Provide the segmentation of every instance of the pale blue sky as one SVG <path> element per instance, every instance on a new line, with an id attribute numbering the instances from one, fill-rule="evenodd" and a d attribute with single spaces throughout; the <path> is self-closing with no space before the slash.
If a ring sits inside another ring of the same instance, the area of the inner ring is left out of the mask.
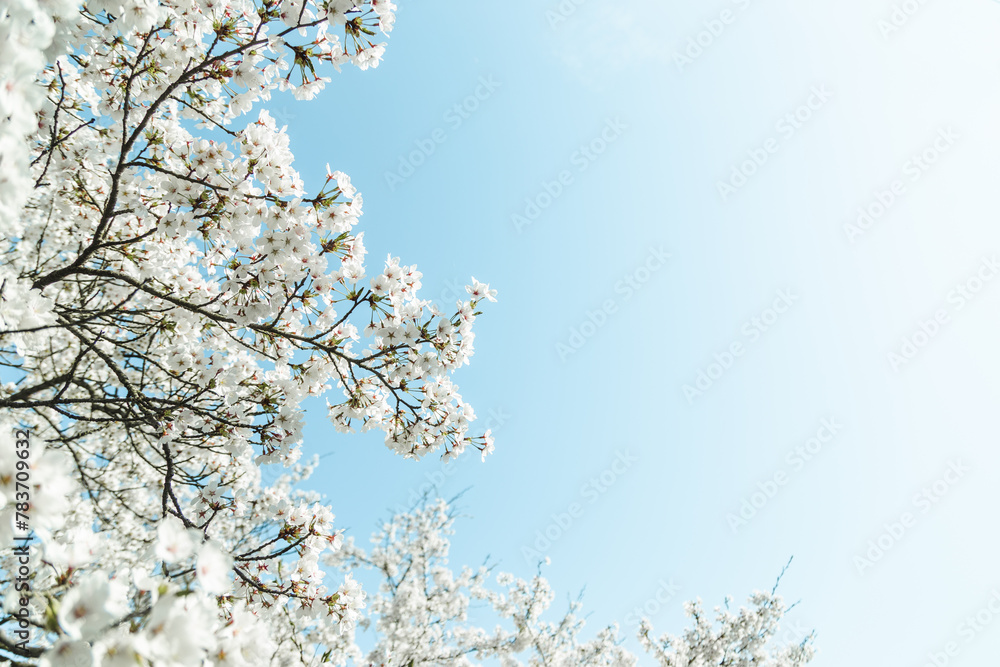
<path id="1" fill-rule="evenodd" d="M 470 455 L 441 485 L 444 496 L 467 488 L 452 562 L 477 564 L 489 553 L 506 569 L 527 577 L 534 571 L 521 552 L 576 502 L 582 511 L 545 552 L 554 560 L 547 573 L 561 595 L 585 589 L 593 625 L 626 620 L 632 608 L 655 598 L 661 580 L 678 584 L 680 594 L 652 618 L 659 630 L 682 630 L 681 600 L 700 595 L 709 606 L 770 586 L 790 555 L 796 558 L 780 589 L 799 604 L 791 620 L 818 631 L 816 665 L 922 665 L 953 640 L 961 651 L 949 664 L 982 665 L 1000 650 L 1000 618 L 967 641 L 962 620 L 985 607 L 1000 584 L 997 551 L 1000 281 L 987 281 L 970 301 L 954 296 L 1000 249 L 997 190 L 1000 177 L 1000 5 L 986 0 L 924 4 L 892 32 L 878 25 L 894 16 L 891 1 L 648 3 L 637 9 L 587 0 L 555 26 L 545 18 L 559 3 L 515 8 L 484 2 L 446 11 L 402 2 L 383 65 L 371 72 L 344 71 L 313 103 L 274 100 L 271 111 L 289 127 L 299 170 L 312 185 L 323 179 L 325 163 L 349 173 L 366 199 L 362 227 L 373 268 L 389 251 L 423 270 L 425 296 L 451 304 L 450 287 L 474 275 L 500 291 L 477 323 L 476 356 L 455 378 L 486 424 L 492 410 L 498 451 L 485 465 Z M 314 483 L 330 497 L 339 522 L 364 539 L 377 522 L 442 467 L 435 459 L 416 464 L 391 455 L 376 436 L 336 436 L 315 405 L 306 432 L 309 452 L 328 453 Z M 860 574 L 855 557 L 909 511 L 912 524 L 880 561 Z M 726 517 L 776 474 L 786 483 L 735 533 Z M 899 182 L 885 214 L 851 242 L 843 228 Z M 793 453 L 818 432 L 825 418 L 842 426 L 810 460 Z M 717 186 L 754 155 L 761 164 L 724 202 Z M 896 372 L 886 356 L 915 334 L 923 347 Z M 430 140 L 435 150 L 405 179 L 386 178 Z M 717 376 L 710 388 L 689 402 L 683 390 L 703 371 Z M 929 507 L 914 496 L 947 474 L 944 496 Z M 601 309 L 580 350 L 558 350 Z M 692 62 L 679 64 L 674 55 L 711 28 Z M 614 465 L 620 473 L 604 493 L 586 484 Z M 527 199 L 543 205 L 532 223 L 518 227 L 511 216 L 526 213 Z M 709 366 L 736 342 L 741 352 L 726 370 Z M 944 324 L 924 340 L 917 332 L 940 310 Z M 665 264 L 651 260 L 653 250 L 671 254 Z"/>

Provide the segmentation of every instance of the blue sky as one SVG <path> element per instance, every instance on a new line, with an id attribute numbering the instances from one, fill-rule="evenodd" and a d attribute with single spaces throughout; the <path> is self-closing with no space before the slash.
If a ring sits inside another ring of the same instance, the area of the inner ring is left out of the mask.
<path id="1" fill-rule="evenodd" d="M 524 7 L 480 2 L 450 12 L 402 2 L 384 63 L 372 72 L 343 71 L 312 103 L 273 100 L 270 110 L 289 127 L 298 168 L 315 188 L 330 167 L 348 172 L 366 200 L 362 225 L 373 268 L 389 252 L 424 272 L 424 296 L 450 305 L 471 274 L 500 291 L 477 323 L 476 356 L 455 380 L 497 436 L 497 453 L 484 464 L 471 456 L 452 467 L 395 458 L 375 436 L 339 436 L 311 405 L 306 450 L 328 455 L 312 483 L 329 495 L 340 524 L 361 537 L 429 480 L 440 481 L 443 496 L 467 489 L 452 561 L 477 565 L 488 553 L 505 569 L 527 577 L 535 570 L 524 551 L 550 530 L 548 577 L 564 596 L 583 589 L 594 627 L 617 619 L 631 637 L 630 610 L 654 600 L 666 581 L 680 589 L 667 605 L 650 604 L 657 629 L 682 630 L 681 600 L 701 596 L 709 606 L 771 585 L 790 555 L 796 558 L 780 589 L 797 606 L 789 626 L 817 629 L 818 665 L 924 665 L 954 642 L 948 664 L 980 665 L 1000 650 L 1000 622 L 987 607 L 999 585 L 996 518 L 1000 282 L 991 267 L 1000 254 L 996 186 L 1000 179 L 1000 4 L 984 0 L 952 3 L 748 0 L 627 7 L 587 0 Z M 866 554 L 880 539 L 888 547 L 876 562 Z"/>

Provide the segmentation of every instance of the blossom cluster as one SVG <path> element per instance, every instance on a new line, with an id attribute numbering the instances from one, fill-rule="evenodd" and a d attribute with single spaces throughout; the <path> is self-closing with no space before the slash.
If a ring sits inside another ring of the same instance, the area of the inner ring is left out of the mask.
<path id="1" fill-rule="evenodd" d="M 573 601 L 565 613 L 548 618 L 555 594 L 540 570 L 529 580 L 485 566 L 454 571 L 449 565 L 450 536 L 454 531 L 455 512 L 445 501 L 424 501 L 411 511 L 398 513 L 371 537 L 372 546 L 366 550 L 348 537 L 343 548 L 326 556 L 327 562 L 348 572 L 375 571 L 381 583 L 369 603 L 369 618 L 361 625 L 372 633 L 374 646 L 361 663 L 373 667 L 385 665 L 453 665 L 469 667 L 486 661 L 510 667 L 523 665 L 594 666 L 622 667 L 637 664 L 637 657 L 625 648 L 617 624 L 600 629 L 593 638 L 583 639 L 585 623 L 580 599 Z M 700 602 L 688 603 L 687 612 L 696 623 L 677 638 L 668 634 L 654 640 L 649 621 L 642 621 L 637 637 L 642 648 L 663 667 L 686 665 L 762 665 L 768 667 L 803 667 L 814 655 L 811 636 L 796 644 L 782 645 L 773 640 L 787 607 L 774 591 L 753 593 L 748 606 L 732 612 L 728 607 L 717 609 L 714 622 L 705 615 Z M 488 613 L 498 622 L 491 631 L 470 622 L 470 612 L 475 604 L 477 621 Z"/>
<path id="2" fill-rule="evenodd" d="M 576 607 L 558 623 L 541 619 L 554 597 L 544 578 L 498 577 L 495 591 L 489 569 L 447 569 L 450 511 L 441 503 L 395 517 L 367 553 L 345 539 L 323 497 L 300 487 L 317 465 L 300 461 L 305 398 L 326 397 L 331 422 L 341 431 L 378 429 L 390 449 L 406 458 L 493 451 L 492 433 L 470 434 L 476 417 L 452 377 L 473 355 L 475 319 L 497 292 L 473 278 L 453 311 L 444 312 L 419 296 L 422 273 L 393 255 L 369 275 L 360 220 L 364 199 L 347 175 L 328 168 L 321 191 L 310 196 L 294 164 L 289 135 L 262 106 L 281 90 L 309 100 L 332 80 L 324 74 L 349 63 L 364 70 L 379 65 L 385 46 L 372 40 L 393 30 L 396 6 L 388 0 L 84 0 L 12 0 L 0 9 L 0 363 L 12 381 L 0 385 L 0 439 L 17 428 L 32 434 L 30 509 L 37 545 L 31 552 L 27 593 L 5 587 L 0 615 L 0 657 L 45 667 L 150 665 L 175 667 L 349 664 L 466 664 L 491 657 L 513 666 L 519 653 L 536 652 L 533 664 L 632 664 L 613 627 L 584 642 Z M 0 580 L 8 581 L 19 566 L 10 548 L 15 448 L 0 440 Z M 488 631 L 466 622 L 471 601 L 485 602 L 509 627 Z M 374 596 L 364 592 L 356 575 L 370 566 L 385 574 L 385 583 Z M 5 630 L 24 607 L 31 641 L 15 641 Z M 283 464 L 286 472 L 270 485 L 262 481 L 261 468 Z M 374 650 L 360 649 L 366 629 L 380 636 Z M 768 598 L 768 620 L 780 616 L 780 606 Z M 762 628 L 751 610 L 746 628 Z"/>
<path id="3" fill-rule="evenodd" d="M 304 398 L 326 396 L 332 421 L 340 430 L 380 429 L 390 449 L 408 458 L 492 450 L 492 436 L 470 434 L 475 415 L 450 377 L 473 356 L 473 326 L 480 302 L 495 299 L 495 291 L 474 280 L 452 314 L 441 312 L 419 297 L 421 272 L 392 258 L 374 275 L 367 275 L 360 221 L 363 199 L 347 174 L 328 169 L 324 187 L 310 196 L 295 166 L 288 134 L 262 106 L 280 91 L 311 99 L 331 80 L 323 73 L 349 63 L 364 70 L 378 65 L 386 47 L 375 36 L 393 30 L 396 5 L 385 0 L 90 0 L 17 0 L 0 7 L 0 318 L 0 360 L 14 380 L 0 386 L 5 429 L 26 428 L 34 438 L 32 522 L 40 543 L 31 568 L 30 622 L 38 631 L 30 645 L 16 645 L 0 631 L 0 650 L 44 664 L 285 664 L 289 659 L 343 664 L 358 652 L 352 636 L 365 608 L 365 593 L 349 574 L 332 583 L 319 559 L 343 543 L 331 509 L 317 496 L 294 488 L 313 468 L 299 464 Z M 12 469 L 14 448 L 0 447 L 0 572 L 11 572 Z M 261 465 L 281 464 L 293 470 L 269 486 L 261 482 Z"/>
<path id="4" fill-rule="evenodd" d="M 30 151 L 24 139 L 36 130 L 35 115 L 44 103 L 44 93 L 35 84 L 37 72 L 43 68 L 45 63 L 65 51 L 68 35 L 62 24 L 78 10 L 74 0 L 11 0 L 0 5 L 0 220 L 0 224 L 14 220 L 27 199 L 32 186 L 28 167 Z"/>

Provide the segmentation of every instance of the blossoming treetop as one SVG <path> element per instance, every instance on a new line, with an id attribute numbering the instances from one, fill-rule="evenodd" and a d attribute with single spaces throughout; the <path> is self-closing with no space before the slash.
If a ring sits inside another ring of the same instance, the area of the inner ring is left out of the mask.
<path id="1" fill-rule="evenodd" d="M 8 380 L 0 391 L 0 566 L 5 586 L 0 648 L 16 664 L 185 665 L 344 664 L 363 655 L 354 636 L 366 599 L 351 571 L 376 565 L 388 582 L 371 606 L 380 636 L 368 659 L 393 664 L 460 664 L 462 659 L 535 651 L 546 664 L 611 664 L 630 659 L 606 632 L 594 652 L 577 653 L 576 624 L 544 628 L 553 642 L 529 639 L 548 594 L 543 584 L 515 585 L 510 598 L 485 593 L 483 573 L 451 575 L 429 561 L 440 550 L 449 519 L 438 505 L 398 517 L 382 551 L 345 550 L 331 510 L 317 494 L 293 489 L 309 465 L 264 486 L 260 463 L 297 464 L 306 396 L 327 396 L 329 417 L 340 431 L 380 429 L 389 448 L 408 458 L 492 451 L 491 434 L 469 434 L 475 415 L 450 378 L 473 355 L 473 326 L 481 302 L 495 300 L 495 291 L 473 279 L 452 313 L 441 312 L 419 296 L 421 272 L 390 256 L 376 275 L 366 275 L 363 234 L 355 232 L 363 201 L 346 174 L 328 169 L 324 186 L 310 197 L 294 167 L 288 137 L 266 110 L 250 113 L 277 88 L 310 99 L 329 81 L 321 72 L 349 63 L 364 69 L 378 65 L 385 48 L 371 39 L 392 29 L 395 5 L 383 0 L 124 0 L 11 0 L 0 9 L 0 327 L 0 360 Z M 488 600 L 517 633 L 491 636 L 471 627 L 449 637 L 452 653 L 428 653 L 423 637 L 470 596 Z M 31 551 L 27 590 L 8 586 L 20 563 L 10 547 L 20 528 L 11 521 L 24 504 L 39 546 Z M 21 641 L 3 629 L 26 599 L 33 641 Z M 756 632 L 766 639 L 780 604 L 758 600 Z M 433 575 L 442 597 L 414 597 L 418 572 Z M 16 426 L 30 434 L 31 454 L 19 459 L 10 435 Z M 347 569 L 338 585 L 327 587 L 323 561 Z M 398 568 L 406 559 L 420 563 L 409 580 Z M 410 526 L 425 524 L 418 540 L 402 540 Z M 31 472 L 26 491 L 17 486 L 20 472 Z M 648 639 L 663 656 L 676 650 Z M 805 650 L 778 664 L 798 665 Z"/>

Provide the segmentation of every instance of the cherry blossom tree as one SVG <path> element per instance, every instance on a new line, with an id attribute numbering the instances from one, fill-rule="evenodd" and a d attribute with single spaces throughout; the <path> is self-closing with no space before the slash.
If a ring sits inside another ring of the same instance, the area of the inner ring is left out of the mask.
<path id="1" fill-rule="evenodd" d="M 452 664 L 531 653 L 533 664 L 631 664 L 612 627 L 584 643 L 575 609 L 554 625 L 540 618 L 553 597 L 544 579 L 496 578 L 494 593 L 490 570 L 450 572 L 444 562 L 452 519 L 446 505 L 431 504 L 394 518 L 369 553 L 346 541 L 322 497 L 299 487 L 317 465 L 299 463 L 305 397 L 326 396 L 330 421 L 342 432 L 379 429 L 390 449 L 406 458 L 493 451 L 492 435 L 471 432 L 475 416 L 451 378 L 473 356 L 473 322 L 496 292 L 473 278 L 452 313 L 420 298 L 421 272 L 390 255 L 375 274 L 367 275 L 363 234 L 356 231 L 363 201 L 347 174 L 328 168 L 322 189 L 310 197 L 293 165 L 288 136 L 262 106 L 277 89 L 307 100 L 323 90 L 330 69 L 377 67 L 385 48 L 375 40 L 393 27 L 395 4 L 382 0 L 107 0 L 10 0 L 0 7 L 0 364 L 6 380 L 0 387 L 0 656 L 15 665 L 135 665 Z M 775 597 L 755 598 L 748 616 L 720 617 L 724 656 L 762 656 L 783 607 Z M 714 656 L 698 615 L 696 638 L 644 640 L 663 665 L 674 655 Z M 494 610 L 508 629 L 487 632 L 464 622 L 472 601 Z M 355 577 L 367 567 L 385 574 L 384 585 L 368 598 Z M 807 647 L 753 664 L 800 665 L 811 655 Z M 260 480 L 262 464 L 286 465 L 289 472 L 270 485 Z M 33 542 L 25 552 L 15 546 L 28 535 Z"/>
<path id="2" fill-rule="evenodd" d="M 439 498 L 396 516 L 371 537 L 371 549 L 359 548 L 349 536 L 341 549 L 326 556 L 325 561 L 348 572 L 375 571 L 382 582 L 368 604 L 368 614 L 360 623 L 361 627 L 374 630 L 377 642 L 362 664 L 371 665 L 473 665 L 490 658 L 502 665 L 599 665 L 616 666 L 637 664 L 637 658 L 622 646 L 623 640 L 616 625 L 604 627 L 592 639 L 583 639 L 585 621 L 580 600 L 573 601 L 565 613 L 550 620 L 547 614 L 556 595 L 540 571 L 528 581 L 485 565 L 453 571 L 447 563 L 456 514 L 448 504 Z M 773 641 L 786 607 L 774 588 L 770 593 L 759 592 L 750 597 L 749 606 L 731 613 L 728 600 L 725 608 L 716 609 L 716 623 L 706 618 L 700 602 L 689 603 L 687 611 L 696 624 L 679 638 L 667 634 L 653 640 L 650 622 L 643 620 L 637 635 L 641 645 L 661 666 L 802 667 L 813 657 L 812 636 L 791 645 L 777 645 Z M 474 626 L 469 622 L 470 610 L 480 617 L 487 613 L 497 619 L 493 630 Z"/>

